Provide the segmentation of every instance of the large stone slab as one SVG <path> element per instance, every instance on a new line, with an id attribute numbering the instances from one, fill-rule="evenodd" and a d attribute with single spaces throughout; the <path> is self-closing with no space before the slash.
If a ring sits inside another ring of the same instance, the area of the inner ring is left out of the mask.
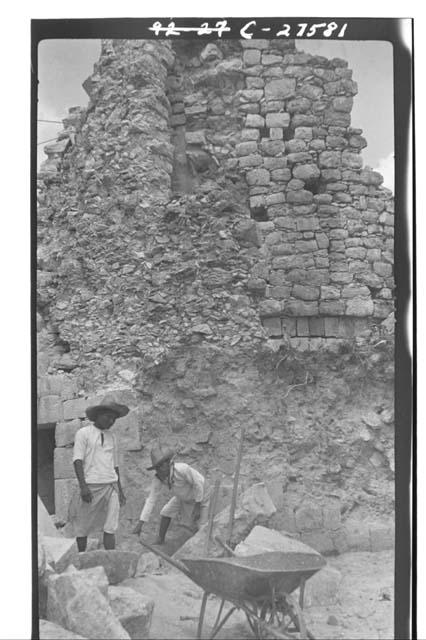
<path id="1" fill-rule="evenodd" d="M 337 604 L 339 588 L 342 578 L 341 574 L 337 569 L 326 566 L 306 581 L 304 603 L 304 607 L 317 606 L 324 606 Z"/>
<path id="2" fill-rule="evenodd" d="M 76 432 L 81 428 L 82 424 L 80 419 L 76 418 L 76 419 L 65 422 L 58 423 L 55 429 L 55 441 L 56 447 L 66 447 L 70 445 L 73 445 L 75 437 Z"/>
<path id="3" fill-rule="evenodd" d="M 54 449 L 54 474 L 55 480 L 60 479 L 72 479 L 75 477 L 75 473 L 73 465 L 73 447 L 60 447 Z"/>
<path id="4" fill-rule="evenodd" d="M 39 401 L 38 409 L 37 424 L 49 424 L 58 422 L 62 420 L 63 416 L 62 402 L 60 397 L 55 395 L 42 396 Z"/>
<path id="5" fill-rule="evenodd" d="M 240 496 L 237 502 L 238 506 L 235 513 L 231 545 L 235 546 L 239 542 L 246 537 L 255 524 L 259 521 L 266 521 L 277 511 L 263 483 L 254 484 Z M 184 557 L 201 557 L 205 555 L 204 551 L 207 534 L 207 523 L 176 552 L 175 556 L 179 558 Z M 230 507 L 227 507 L 214 518 L 213 537 L 217 535 L 223 540 L 227 538 Z M 210 545 L 209 556 L 220 556 L 224 550 L 213 540 Z"/>
<path id="6" fill-rule="evenodd" d="M 42 540 L 46 553 L 46 557 L 47 561 L 55 571 L 62 572 L 71 562 L 72 558 L 78 554 L 76 542 L 74 538 L 42 536 Z M 89 538 L 87 544 L 88 551 L 97 549 L 99 543 L 96 538 Z"/>
<path id="7" fill-rule="evenodd" d="M 68 510 L 70 501 L 73 493 L 78 487 L 78 482 L 76 478 L 70 478 L 66 479 L 59 479 L 55 480 L 55 513 L 56 517 L 59 522 L 68 522 Z"/>
<path id="8" fill-rule="evenodd" d="M 61 534 L 55 526 L 45 506 L 39 496 L 37 498 L 37 521 L 38 529 L 40 534 L 52 537 L 62 537 Z"/>
<path id="9" fill-rule="evenodd" d="M 92 577 L 88 577 L 84 571 L 68 571 L 62 574 L 49 577 L 48 584 L 47 619 L 75 633 L 91 639 L 129 640 L 129 636 L 116 617 L 106 598 L 97 587 Z"/>
<path id="10" fill-rule="evenodd" d="M 47 620 L 41 619 L 39 622 L 39 636 L 40 640 L 86 640 L 82 635 L 76 634 L 61 626 Z"/>
<path id="11" fill-rule="evenodd" d="M 132 639 L 140 639 L 149 638 L 154 602 L 152 599 L 128 587 L 118 586 L 110 586 L 108 592 L 108 596 L 111 608 L 122 625 Z"/>
<path id="12" fill-rule="evenodd" d="M 117 584 L 128 578 L 134 577 L 136 573 L 139 557 L 136 553 L 126 551 L 114 550 L 103 550 L 99 549 L 78 554 L 72 558 L 71 562 L 76 568 L 81 569 L 99 566 L 103 566 L 107 575 L 109 583 L 113 585 Z"/>
<path id="13" fill-rule="evenodd" d="M 320 555 L 315 549 L 297 540 L 275 530 L 262 526 L 255 526 L 247 537 L 235 547 L 235 551 L 236 555 L 243 556 L 253 555 L 272 551 L 295 552 L 310 554 L 318 556 Z"/>

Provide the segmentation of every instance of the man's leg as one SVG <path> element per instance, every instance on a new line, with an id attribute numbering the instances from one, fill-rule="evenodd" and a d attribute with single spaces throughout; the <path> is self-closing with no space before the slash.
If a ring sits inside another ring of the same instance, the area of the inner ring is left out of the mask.
<path id="1" fill-rule="evenodd" d="M 118 527 L 119 519 L 119 501 L 117 491 L 114 490 L 111 494 L 108 504 L 106 519 L 104 524 L 103 543 L 105 550 L 115 550 L 115 533 Z"/>
<path id="2" fill-rule="evenodd" d="M 83 537 L 77 537 L 76 540 L 79 553 L 80 552 L 85 552 L 87 547 L 87 536 Z"/>
<path id="3" fill-rule="evenodd" d="M 167 531 L 171 522 L 171 517 L 161 516 L 159 530 L 158 537 L 155 544 L 162 545 L 164 544 Z"/>
<path id="4" fill-rule="evenodd" d="M 171 520 L 178 514 L 181 506 L 181 502 L 177 497 L 173 497 L 166 504 L 163 508 L 160 513 L 161 518 L 158 536 L 156 543 L 160 545 L 164 544 L 167 531 L 170 525 Z"/>
<path id="5" fill-rule="evenodd" d="M 105 550 L 114 550 L 115 548 L 115 534 L 104 532 L 103 535 L 103 543 Z"/>

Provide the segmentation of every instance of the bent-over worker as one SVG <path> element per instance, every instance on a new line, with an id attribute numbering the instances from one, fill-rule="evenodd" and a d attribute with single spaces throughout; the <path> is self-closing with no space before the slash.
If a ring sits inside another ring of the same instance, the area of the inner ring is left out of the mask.
<path id="1" fill-rule="evenodd" d="M 149 522 L 154 508 L 159 498 L 163 486 L 167 486 L 173 496 L 162 509 L 160 513 L 161 517 L 158 537 L 156 544 L 162 545 L 165 541 L 165 536 L 172 519 L 180 514 L 185 523 L 198 526 L 206 522 L 208 513 L 208 504 L 205 486 L 205 480 L 203 475 L 186 463 L 174 461 L 175 452 L 169 448 L 156 447 L 151 452 L 152 466 L 147 469 L 156 471 L 153 479 L 149 495 L 142 510 L 139 521 L 132 533 L 140 534 L 144 523 Z"/>
<path id="2" fill-rule="evenodd" d="M 117 419 L 126 415 L 129 411 L 129 407 L 112 401 L 107 397 L 98 405 L 86 408 L 86 415 L 94 424 L 82 428 L 77 431 L 75 437 L 73 456 L 74 469 L 79 483 L 79 488 L 72 497 L 69 508 L 69 519 L 73 526 L 78 548 L 80 552 L 86 551 L 88 534 L 101 528 L 103 529 L 103 544 L 105 549 L 115 549 L 115 533 L 118 527 L 119 517 L 119 507 L 124 505 L 126 501 L 120 482 L 117 441 L 115 435 L 109 431 Z"/>

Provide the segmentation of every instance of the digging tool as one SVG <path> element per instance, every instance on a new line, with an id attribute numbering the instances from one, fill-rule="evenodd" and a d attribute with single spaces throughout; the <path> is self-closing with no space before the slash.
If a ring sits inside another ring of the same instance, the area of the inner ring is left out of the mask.
<path id="1" fill-rule="evenodd" d="M 237 494 L 241 462 L 243 445 L 245 430 L 243 426 L 241 429 L 240 441 L 239 448 L 237 456 L 235 473 L 234 478 L 233 490 L 229 516 L 228 533 L 227 537 L 226 542 L 229 546 L 231 540 L 234 520 Z"/>

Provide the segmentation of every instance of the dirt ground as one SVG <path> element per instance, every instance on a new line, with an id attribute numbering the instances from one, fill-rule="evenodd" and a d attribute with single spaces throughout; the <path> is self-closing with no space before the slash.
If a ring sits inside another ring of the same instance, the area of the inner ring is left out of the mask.
<path id="1" fill-rule="evenodd" d="M 371 640 L 389 640 L 394 637 L 393 631 L 394 593 L 393 587 L 394 571 L 394 558 L 392 550 L 373 553 L 362 552 L 345 554 L 328 559 L 328 564 L 341 572 L 342 578 L 337 596 L 337 601 L 335 605 L 310 607 L 305 609 L 305 617 L 308 628 L 318 640 L 355 640 L 367 638 Z M 172 569 L 162 568 L 156 573 L 128 580 L 122 585 L 127 585 L 153 598 L 155 602 L 155 606 L 151 630 L 151 638 L 156 639 L 173 638 L 177 640 L 195 638 L 202 595 L 202 591 L 184 575 Z M 245 619 L 244 614 L 236 612 L 218 635 L 218 639 L 247 639 L 252 636 Z M 208 601 L 204 632 L 204 638 L 213 625 L 219 601 L 215 596 L 211 596 Z"/>

